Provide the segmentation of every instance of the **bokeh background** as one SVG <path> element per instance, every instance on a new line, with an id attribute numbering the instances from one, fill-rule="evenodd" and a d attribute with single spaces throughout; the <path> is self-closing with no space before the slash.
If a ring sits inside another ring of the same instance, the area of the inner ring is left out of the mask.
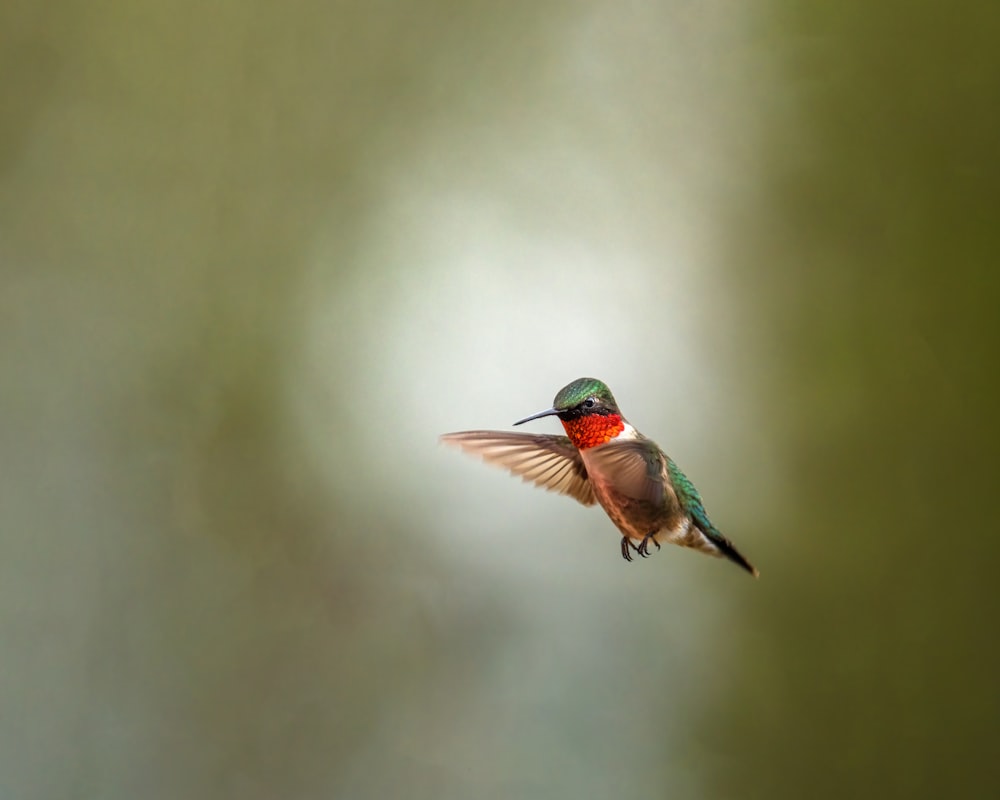
<path id="1" fill-rule="evenodd" d="M 1000 7 L 987 3 L 731 0 L 612 4 L 596 2 L 90 2 L 58 0 L 0 6 L 0 798 L 691 798 L 996 797 L 1000 789 L 996 383 L 1000 350 Z M 628 565 L 603 514 L 533 489 L 437 444 L 439 432 L 507 425 L 549 405 L 557 389 L 582 374 L 608 381 L 629 419 L 668 450 L 698 484 L 715 520 L 762 571 L 757 582 L 731 565 L 673 547 Z"/>

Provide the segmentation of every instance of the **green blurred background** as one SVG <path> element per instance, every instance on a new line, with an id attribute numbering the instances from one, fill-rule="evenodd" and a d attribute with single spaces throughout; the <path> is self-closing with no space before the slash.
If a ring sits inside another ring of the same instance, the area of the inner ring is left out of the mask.
<path id="1" fill-rule="evenodd" d="M 996 401 L 1000 328 L 1000 5 L 985 3 L 755 1 L 428 3 L 49 2 L 0 7 L 0 448 L 0 798 L 693 798 L 996 797 L 1000 790 Z M 615 529 L 599 512 L 533 489 L 437 445 L 443 431 L 498 426 L 548 406 L 557 388 L 583 374 L 607 380 L 631 421 L 662 444 L 698 484 L 716 521 L 762 571 L 757 583 L 731 565 L 671 547 L 638 564 L 621 561 Z"/>

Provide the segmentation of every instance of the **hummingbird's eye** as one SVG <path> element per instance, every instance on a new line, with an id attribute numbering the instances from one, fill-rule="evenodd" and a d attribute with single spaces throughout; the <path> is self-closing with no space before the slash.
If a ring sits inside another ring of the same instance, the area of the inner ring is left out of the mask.
<path id="1" fill-rule="evenodd" d="M 584 402 L 584 406 L 587 408 L 592 408 L 595 406 L 595 402 L 594 398 L 587 398 Z"/>

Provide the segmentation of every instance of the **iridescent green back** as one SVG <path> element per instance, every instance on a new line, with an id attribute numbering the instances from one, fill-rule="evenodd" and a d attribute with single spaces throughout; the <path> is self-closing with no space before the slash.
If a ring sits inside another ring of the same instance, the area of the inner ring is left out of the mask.
<path id="1" fill-rule="evenodd" d="M 666 459 L 668 475 L 675 492 L 683 510 L 691 516 L 697 526 L 709 535 L 713 533 L 720 534 L 711 522 L 704 507 L 703 502 L 695 486 L 672 460 L 668 456 Z"/>

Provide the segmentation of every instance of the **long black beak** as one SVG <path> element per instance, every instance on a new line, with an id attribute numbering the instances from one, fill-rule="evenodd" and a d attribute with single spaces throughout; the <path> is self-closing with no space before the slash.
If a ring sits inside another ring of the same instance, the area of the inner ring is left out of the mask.
<path id="1" fill-rule="evenodd" d="M 554 408 L 551 408 L 544 411 L 531 415 L 512 424 L 516 425 L 520 425 L 526 422 L 547 416 L 556 415 L 560 412 Z"/>

